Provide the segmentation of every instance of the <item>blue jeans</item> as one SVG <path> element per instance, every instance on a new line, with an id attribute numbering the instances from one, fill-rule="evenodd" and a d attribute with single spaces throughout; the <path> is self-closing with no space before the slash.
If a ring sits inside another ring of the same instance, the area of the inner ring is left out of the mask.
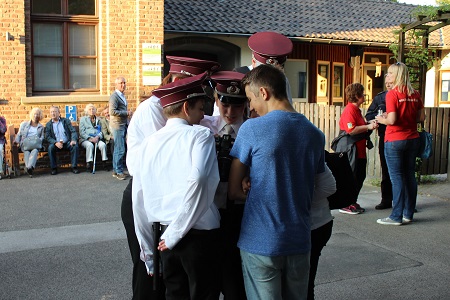
<path id="1" fill-rule="evenodd" d="M 123 173 L 123 167 L 125 152 L 125 144 L 126 128 L 123 128 L 119 129 L 111 129 L 114 141 L 114 145 L 113 160 L 112 159 L 113 167 L 113 171 L 119 174 Z"/>
<path id="2" fill-rule="evenodd" d="M 247 298 L 250 300 L 272 300 L 307 299 L 310 259 L 310 253 L 295 255 L 270 257 L 253 254 L 241 250 L 242 267 Z"/>
<path id="3" fill-rule="evenodd" d="M 393 220 L 397 222 L 402 222 L 402 216 L 412 220 L 417 198 L 417 182 L 415 176 L 415 163 L 419 148 L 420 143 L 419 138 L 415 139 L 403 140 L 388 142 L 385 143 L 385 153 L 387 165 L 392 184 L 393 196 L 393 208 L 390 217 Z"/>
<path id="4" fill-rule="evenodd" d="M 53 169 L 57 168 L 56 153 L 58 151 L 66 150 L 71 152 L 71 162 L 72 168 L 76 168 L 77 166 L 78 155 L 79 151 L 78 148 L 78 144 L 74 144 L 72 147 L 70 144 L 71 141 L 67 141 L 67 142 L 63 144 L 63 148 L 61 150 L 54 145 L 55 144 L 50 144 L 48 148 L 48 152 L 50 161 L 51 168 Z"/>

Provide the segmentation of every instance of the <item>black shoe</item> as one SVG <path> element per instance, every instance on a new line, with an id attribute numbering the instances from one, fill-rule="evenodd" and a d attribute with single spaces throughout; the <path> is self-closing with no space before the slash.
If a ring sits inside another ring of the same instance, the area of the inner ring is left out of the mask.
<path id="1" fill-rule="evenodd" d="M 32 166 L 31 168 L 27 168 L 27 173 L 31 179 L 33 176 L 33 169 L 34 169 Z"/>
<path id="2" fill-rule="evenodd" d="M 110 170 L 106 162 L 107 161 L 103 161 L 102 165 L 103 169 L 103 170 L 108 171 Z"/>
<path id="3" fill-rule="evenodd" d="M 79 173 L 79 170 L 76 168 L 72 168 L 72 173 L 77 174 Z"/>
<path id="4" fill-rule="evenodd" d="M 56 175 L 57 174 L 57 170 L 55 167 L 53 170 L 52 168 L 51 175 Z"/>
<path id="5" fill-rule="evenodd" d="M 381 210 L 391 208 L 392 208 L 392 204 L 384 202 L 382 202 L 374 207 L 376 208 L 374 209 Z"/>
<path id="6" fill-rule="evenodd" d="M 92 163 L 88 162 L 86 164 L 86 171 L 88 172 L 92 172 L 92 169 L 91 164 Z"/>

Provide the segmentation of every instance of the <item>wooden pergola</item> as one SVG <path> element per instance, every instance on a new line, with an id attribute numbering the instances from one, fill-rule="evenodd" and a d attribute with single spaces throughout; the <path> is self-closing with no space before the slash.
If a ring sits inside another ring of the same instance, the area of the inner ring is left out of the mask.
<path id="1" fill-rule="evenodd" d="M 423 37 L 422 42 L 422 47 L 428 49 L 428 45 L 429 37 L 430 33 L 441 28 L 445 26 L 450 25 L 450 12 L 438 11 L 436 16 L 431 17 L 423 16 L 418 16 L 416 21 L 412 23 L 408 24 L 401 24 L 402 29 L 399 34 L 399 42 L 398 61 L 405 63 L 405 35 L 407 31 L 412 30 L 420 30 Z M 426 64 L 422 64 L 419 68 L 419 89 L 421 93 L 425 93 L 426 77 L 427 68 Z M 431 22 L 434 25 L 426 25 Z"/>

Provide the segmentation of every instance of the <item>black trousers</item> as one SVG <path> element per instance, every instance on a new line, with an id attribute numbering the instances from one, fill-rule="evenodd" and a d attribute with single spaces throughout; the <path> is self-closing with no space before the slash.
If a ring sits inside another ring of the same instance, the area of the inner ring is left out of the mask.
<path id="1" fill-rule="evenodd" d="M 163 275 L 166 288 L 166 299 L 171 300 L 217 300 L 219 297 L 220 277 L 219 254 L 218 248 L 219 244 L 219 229 L 209 230 L 201 230 L 191 229 L 177 244 L 173 249 L 166 250 L 161 252 L 161 259 L 163 266 Z"/>
<path id="2" fill-rule="evenodd" d="M 366 177 L 366 171 L 367 159 L 365 158 L 358 158 L 357 157 L 356 162 L 354 173 L 356 183 L 357 195 L 359 195 L 359 193 L 363 186 L 364 181 Z"/>
<path id="3" fill-rule="evenodd" d="M 130 179 L 129 183 L 123 193 L 121 209 L 121 217 L 126 231 L 128 243 L 133 263 L 133 279 L 132 277 L 133 300 L 141 300 L 164 299 L 165 287 L 161 279 L 161 285 L 158 295 L 153 290 L 153 283 L 152 276 L 148 275 L 144 262 L 140 258 L 140 247 L 135 232 L 134 220 L 132 208 L 132 179 Z"/>
<path id="4" fill-rule="evenodd" d="M 322 250 L 326 245 L 330 238 L 332 233 L 333 221 L 331 221 L 326 224 L 316 229 L 311 231 L 311 242 L 310 265 L 309 277 L 308 290 L 308 295 L 307 300 L 313 300 L 314 298 L 315 277 L 316 277 L 319 260 Z"/>
<path id="5" fill-rule="evenodd" d="M 227 205 L 228 209 L 220 209 L 221 219 L 221 226 L 220 230 L 221 242 L 220 248 L 221 256 L 221 290 L 225 300 L 247 300 L 246 296 L 241 262 L 240 251 L 237 245 L 239 237 L 242 219 L 244 208 L 244 204 L 231 204 L 230 201 Z"/>
<path id="6" fill-rule="evenodd" d="M 382 175 L 381 186 L 381 195 L 382 197 L 381 202 L 384 203 L 391 205 L 392 203 L 393 195 L 392 188 L 392 184 L 390 178 L 386 161 L 385 154 L 384 136 L 380 136 L 379 145 L 379 152 L 381 168 Z"/>

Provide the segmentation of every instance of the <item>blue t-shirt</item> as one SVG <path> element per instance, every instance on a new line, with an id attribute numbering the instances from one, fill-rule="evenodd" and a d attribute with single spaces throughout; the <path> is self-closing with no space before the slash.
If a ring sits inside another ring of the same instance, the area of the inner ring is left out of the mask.
<path id="1" fill-rule="evenodd" d="M 267 256 L 295 255 L 310 252 L 310 207 L 314 189 L 314 180 L 315 174 L 324 172 L 324 156 L 325 138 L 323 133 L 302 114 L 275 110 L 264 116 L 248 120 L 241 126 L 230 155 L 235 157 L 250 168 L 251 188 L 247 196 L 242 223 L 238 247 L 243 250 L 250 253 Z"/>

